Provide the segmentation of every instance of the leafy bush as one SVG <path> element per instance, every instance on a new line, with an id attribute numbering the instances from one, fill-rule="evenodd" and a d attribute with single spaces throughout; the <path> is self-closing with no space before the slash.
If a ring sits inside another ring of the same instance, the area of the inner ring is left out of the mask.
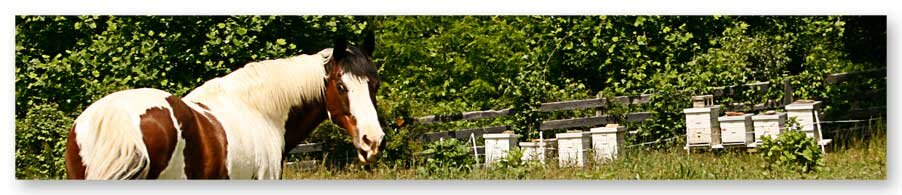
<path id="1" fill-rule="evenodd" d="M 298 17 L 252 16 L 218 17 L 200 16 L 17 16 L 16 21 L 16 108 L 18 115 L 22 115 L 33 105 L 50 102 L 57 103 L 63 112 L 76 113 L 95 100 L 110 93 L 128 88 L 151 87 L 182 95 L 209 79 L 227 74 L 249 62 L 290 56 L 317 51 L 331 46 L 333 33 L 358 32 L 364 26 L 352 25 L 340 28 L 338 23 L 357 24 L 352 17 L 324 17 L 312 16 Z"/>
<path id="2" fill-rule="evenodd" d="M 60 179 L 65 177 L 65 163 L 64 156 L 67 137 L 74 120 L 63 112 L 59 111 L 57 105 L 53 104 L 34 105 L 27 113 L 23 120 L 16 120 L 16 135 L 15 139 L 16 155 L 16 177 L 20 179 Z"/>
<path id="3" fill-rule="evenodd" d="M 547 101 L 551 95 L 548 91 L 552 89 L 552 85 L 545 80 L 545 71 L 538 65 L 529 65 L 513 79 L 509 81 L 511 87 L 508 95 L 513 98 L 513 108 L 511 112 L 513 112 L 514 123 L 511 128 L 518 134 L 525 135 L 529 138 L 538 136 L 539 128 L 543 120 L 544 113 L 538 111 L 543 101 Z"/>
<path id="4" fill-rule="evenodd" d="M 758 148 L 762 156 L 769 164 L 765 165 L 769 168 L 776 166 L 780 166 L 801 172 L 806 172 L 816 171 L 818 167 L 823 166 L 824 162 L 824 157 L 821 149 L 817 144 L 814 138 L 808 137 L 805 133 L 801 131 L 801 126 L 797 124 L 793 118 L 787 124 L 791 129 L 781 134 L 775 140 L 767 136 L 763 137 L 762 143 Z"/>
<path id="5" fill-rule="evenodd" d="M 397 101 L 380 99 L 377 106 L 379 118 L 383 127 L 383 131 L 385 134 L 383 141 L 382 155 L 380 161 L 390 161 L 400 165 L 409 166 L 414 162 L 409 159 L 415 159 L 415 154 L 423 150 L 423 144 L 420 139 L 426 130 L 425 126 L 419 125 L 411 125 L 415 120 L 410 114 L 411 105 L 409 101 Z"/>
<path id="6" fill-rule="evenodd" d="M 523 151 L 519 148 L 515 148 L 508 151 L 506 156 L 493 164 L 491 167 L 491 171 L 495 171 L 505 176 L 505 178 L 514 178 L 521 179 L 525 178 L 530 172 L 537 171 L 542 171 L 544 167 L 539 161 L 526 161 L 522 160 L 523 155 Z"/>
<path id="7" fill-rule="evenodd" d="M 644 110 L 648 111 L 652 114 L 652 118 L 637 123 L 628 127 L 636 129 L 636 134 L 628 134 L 626 141 L 630 144 L 635 144 L 649 142 L 662 141 L 674 137 L 685 134 L 685 118 L 682 113 L 682 109 L 689 107 L 689 96 L 672 86 L 661 86 L 659 92 L 651 97 L 648 103 L 641 106 Z M 643 146 L 645 148 L 664 148 L 675 145 L 683 139 L 673 139 L 676 141 L 664 142 L 658 142 L 661 144 L 655 144 Z M 637 106 L 627 106 L 635 108 Z"/>
<path id="8" fill-rule="evenodd" d="M 422 175 L 429 175 L 429 177 L 444 178 L 458 174 L 465 173 L 469 173 L 473 168 L 475 161 L 473 157 L 472 148 L 470 148 L 466 142 L 453 138 L 429 143 L 421 154 L 426 158 L 424 165 L 417 167 L 417 174 Z"/>
<path id="9" fill-rule="evenodd" d="M 326 120 L 315 129 L 308 137 L 305 141 L 324 143 L 323 151 L 327 161 L 331 164 L 340 165 L 357 162 L 357 158 L 356 148 L 346 130 L 333 123 L 329 120 Z"/>
<path id="10" fill-rule="evenodd" d="M 421 137 L 425 131 L 424 129 L 416 126 L 405 126 L 400 128 L 392 127 L 382 129 L 385 131 L 384 147 L 382 150 L 382 160 L 389 161 L 398 161 L 398 162 L 406 165 L 410 165 L 412 159 L 415 159 L 415 154 L 424 150 L 424 145 L 422 142 Z"/>

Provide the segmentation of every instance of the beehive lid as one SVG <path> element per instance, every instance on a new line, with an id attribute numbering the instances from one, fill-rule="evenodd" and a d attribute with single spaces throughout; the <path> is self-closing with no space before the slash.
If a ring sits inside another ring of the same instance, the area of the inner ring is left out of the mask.
<path id="1" fill-rule="evenodd" d="M 560 133 L 556 134 L 556 136 L 558 139 L 571 138 L 581 138 L 585 137 L 585 136 L 587 132 L 576 132 L 572 133 Z"/>
<path id="2" fill-rule="evenodd" d="M 519 142 L 519 146 L 528 147 L 537 147 L 542 146 L 542 142 L 532 141 L 530 142 Z M 554 144 L 554 142 L 546 142 L 548 141 L 544 142 L 545 146 L 549 146 L 552 144 Z"/>
<path id="3" fill-rule="evenodd" d="M 517 136 L 516 134 L 501 133 L 498 133 L 494 134 L 483 134 L 483 137 L 487 139 L 511 139 Z"/>
<path id="4" fill-rule="evenodd" d="M 742 116 L 746 114 L 742 112 L 741 112 L 725 112 L 724 114 L 727 116 Z"/>
<path id="5" fill-rule="evenodd" d="M 530 142 L 539 143 L 544 141 L 544 142 L 548 143 L 546 142 L 555 142 L 558 140 L 555 138 L 549 138 L 545 139 L 532 139 L 528 141 Z"/>
<path id="6" fill-rule="evenodd" d="M 710 112 L 714 109 L 718 109 L 721 107 L 718 105 L 714 105 L 712 106 L 700 108 L 692 108 L 684 109 L 683 112 L 687 114 L 700 113 L 705 113 Z"/>
<path id="7" fill-rule="evenodd" d="M 752 116 L 754 114 L 743 114 L 745 115 L 735 116 L 723 116 L 718 118 L 718 121 L 724 122 L 725 121 L 743 121 Z"/>
<path id="8" fill-rule="evenodd" d="M 554 138 L 548 138 L 546 139 L 533 139 L 529 140 L 532 142 L 536 142 L 536 143 L 544 141 L 545 142 L 554 142 L 557 140 Z"/>
<path id="9" fill-rule="evenodd" d="M 814 109 L 817 105 L 821 103 L 821 101 L 805 100 L 799 100 L 787 105 L 786 105 L 785 109 L 788 110 L 810 110 Z"/>
<path id="10" fill-rule="evenodd" d="M 778 112 L 776 112 L 771 114 L 767 113 L 761 113 L 752 117 L 753 120 L 775 120 L 786 117 L 786 113 Z"/>
<path id="11" fill-rule="evenodd" d="M 619 127 L 601 127 L 593 128 L 589 131 L 591 132 L 594 133 L 606 133 L 621 132 L 625 131 L 625 127 L 621 126 L 617 126 Z"/>

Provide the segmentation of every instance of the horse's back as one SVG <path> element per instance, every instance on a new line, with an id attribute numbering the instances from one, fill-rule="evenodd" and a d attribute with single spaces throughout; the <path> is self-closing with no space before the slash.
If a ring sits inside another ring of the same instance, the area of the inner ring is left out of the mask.
<path id="1" fill-rule="evenodd" d="M 169 167 L 170 158 L 174 157 L 178 141 L 178 124 L 174 117 L 173 109 L 168 99 L 179 99 L 165 91 L 145 88 L 120 91 L 106 96 L 95 102 L 91 105 L 77 118 L 70 131 L 66 154 L 67 171 L 71 179 L 134 179 L 157 178 L 162 175 L 172 177 L 184 177 L 184 170 L 180 167 Z"/>

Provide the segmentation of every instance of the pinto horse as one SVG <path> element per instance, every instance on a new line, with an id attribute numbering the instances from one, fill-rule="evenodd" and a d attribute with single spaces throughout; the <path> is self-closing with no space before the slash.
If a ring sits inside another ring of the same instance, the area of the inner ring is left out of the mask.
<path id="1" fill-rule="evenodd" d="M 87 107 L 76 120 L 69 133 L 65 158 L 69 179 L 281 179 L 283 157 L 327 118 L 347 131 L 357 149 L 359 162 L 367 163 L 376 160 L 384 134 L 377 118 L 375 96 L 380 81 L 376 73 L 377 67 L 372 61 L 374 41 L 371 31 L 364 40 L 363 48 L 349 47 L 344 39 L 337 39 L 334 48 L 322 50 L 318 53 L 250 63 L 228 75 L 210 80 L 181 98 L 160 90 L 146 88 L 120 91 L 104 97 Z"/>

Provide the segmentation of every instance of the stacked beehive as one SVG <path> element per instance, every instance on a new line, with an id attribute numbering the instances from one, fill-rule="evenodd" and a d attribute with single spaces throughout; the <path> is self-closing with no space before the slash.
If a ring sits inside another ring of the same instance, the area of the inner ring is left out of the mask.
<path id="1" fill-rule="evenodd" d="M 769 137 L 773 139 L 779 136 L 783 131 L 785 129 L 786 113 L 781 113 L 773 111 L 766 111 L 768 112 L 761 113 L 752 117 L 753 122 L 754 126 L 755 142 L 754 147 L 761 143 L 763 137 Z"/>
<path id="2" fill-rule="evenodd" d="M 542 139 L 538 140 L 534 140 L 530 142 L 520 142 L 519 145 L 521 149 L 522 153 L 521 159 L 525 161 L 535 160 L 539 161 L 544 164 L 546 159 L 548 158 L 548 149 L 552 148 L 556 143 L 558 139 Z"/>
<path id="3" fill-rule="evenodd" d="M 801 130 L 806 133 L 807 136 L 814 138 L 821 147 L 824 152 L 825 150 L 824 145 L 828 144 L 833 140 L 829 139 L 823 139 L 820 124 L 820 120 L 817 111 L 821 102 L 822 101 L 804 100 L 799 100 L 785 106 L 788 118 L 795 118 L 797 123 L 801 126 Z"/>
<path id="4" fill-rule="evenodd" d="M 492 134 L 484 134 L 483 137 L 485 140 L 485 164 L 489 166 L 498 161 L 506 157 L 509 151 L 517 146 L 518 136 L 509 131 L 504 133 Z"/>
<path id="5" fill-rule="evenodd" d="M 721 130 L 721 146 L 747 146 L 754 143 L 754 132 L 752 120 L 752 114 L 747 114 L 739 112 L 737 113 L 727 113 L 729 114 L 718 118 Z"/>
<path id="6" fill-rule="evenodd" d="M 575 131 L 576 132 L 560 133 L 556 134 L 558 145 L 558 157 L 560 167 L 575 166 L 582 167 L 585 163 L 591 141 L 589 132 L 585 132 Z"/>
<path id="7" fill-rule="evenodd" d="M 616 124 L 610 124 L 605 127 L 592 128 L 590 131 L 592 139 L 592 144 L 596 160 L 600 161 L 609 160 L 613 160 L 617 156 L 623 145 L 625 141 L 625 128 Z"/>
<path id="8" fill-rule="evenodd" d="M 693 147 L 708 147 L 719 144 L 721 143 L 720 130 L 720 124 L 717 118 L 721 110 L 719 105 L 713 105 L 713 97 L 706 95 L 704 96 L 694 96 L 692 100 L 694 108 L 683 109 L 686 116 L 686 125 L 687 141 L 686 150 L 690 149 Z"/>

